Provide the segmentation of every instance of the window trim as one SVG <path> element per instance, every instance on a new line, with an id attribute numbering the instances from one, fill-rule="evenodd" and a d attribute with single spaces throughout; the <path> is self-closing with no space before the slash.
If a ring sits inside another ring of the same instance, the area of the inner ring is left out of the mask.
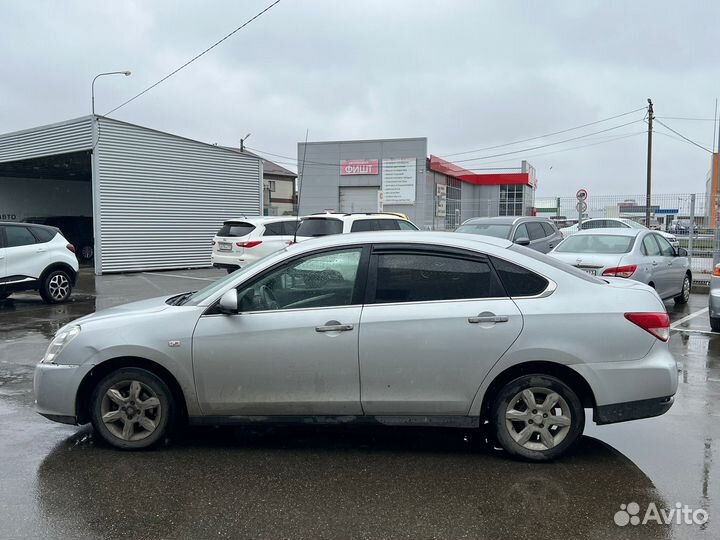
<path id="1" fill-rule="evenodd" d="M 1 247 L 6 249 L 10 249 L 29 246 L 45 243 L 40 241 L 31 230 L 31 224 L 21 223 L 17 223 L 7 224 L 7 223 L 2 226 L 3 232 L 3 241 Z M 24 228 L 31 236 L 35 241 L 31 244 L 24 244 L 16 246 L 9 246 L 9 241 L 7 235 L 7 230 L 10 228 Z"/>
<path id="2" fill-rule="evenodd" d="M 330 247 L 310 252 L 300 253 L 290 259 L 286 259 L 256 274 L 245 281 L 221 292 L 218 296 L 203 312 L 201 317 L 210 316 L 237 316 L 258 313 L 276 313 L 316 309 L 332 309 L 362 306 L 367 282 L 370 253 L 370 244 L 352 244 L 351 245 Z M 239 312 L 233 315 L 222 314 L 217 308 L 222 297 L 227 291 L 234 289 L 238 292 L 253 286 L 258 282 L 264 279 L 271 273 L 293 264 L 300 259 L 342 251 L 351 251 L 359 248 L 361 250 L 352 298 L 350 304 L 337 306 L 327 306 L 312 308 L 305 307 L 273 310 L 251 311 Z"/>
<path id="3" fill-rule="evenodd" d="M 421 244 L 373 244 L 370 256 L 364 299 L 364 306 L 412 305 L 434 303 L 509 300 L 510 298 L 489 257 L 483 253 L 467 251 L 459 248 Z M 443 256 L 449 258 L 487 264 L 491 274 L 491 279 L 495 280 L 498 290 L 505 293 L 506 296 L 480 297 L 453 299 L 420 300 L 414 301 L 382 302 L 376 302 L 377 284 L 377 275 L 379 256 L 390 254 L 428 255 Z"/>

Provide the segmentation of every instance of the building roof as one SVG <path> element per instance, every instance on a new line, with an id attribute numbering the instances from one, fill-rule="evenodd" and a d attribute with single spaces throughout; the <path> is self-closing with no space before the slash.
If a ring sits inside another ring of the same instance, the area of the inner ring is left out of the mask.
<path id="1" fill-rule="evenodd" d="M 527 185 L 532 186 L 532 180 L 529 173 L 525 172 L 515 173 L 476 173 L 435 156 L 431 155 L 429 159 L 429 169 L 442 174 L 459 179 L 464 182 L 475 185 Z"/>
<path id="2" fill-rule="evenodd" d="M 291 178 L 297 178 L 297 174 L 273 162 L 246 149 L 241 151 L 240 149 L 231 147 L 224 147 L 228 149 L 255 157 L 263 161 L 263 175 L 280 176 L 285 176 Z"/>

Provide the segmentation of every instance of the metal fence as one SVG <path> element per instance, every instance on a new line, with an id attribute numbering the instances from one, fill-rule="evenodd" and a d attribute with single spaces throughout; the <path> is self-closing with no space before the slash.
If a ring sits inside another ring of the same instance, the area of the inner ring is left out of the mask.
<path id="1" fill-rule="evenodd" d="M 680 246 L 688 250 L 696 282 L 708 281 L 714 265 L 720 262 L 720 235 L 717 228 L 720 223 L 720 197 L 688 193 L 684 194 L 659 194 L 651 196 L 650 213 L 650 223 L 646 223 L 646 198 L 644 194 L 634 195 L 591 195 L 585 200 L 586 206 L 582 212 L 582 219 L 607 218 L 618 218 L 629 219 L 646 226 L 675 235 Z M 475 217 L 511 215 L 536 215 L 546 217 L 554 221 L 559 228 L 575 225 L 581 217 L 577 207 L 578 202 L 575 197 L 536 197 L 534 201 L 508 201 L 497 199 L 460 199 L 444 206 L 434 199 L 426 201 L 426 207 L 437 209 L 432 222 L 418 225 L 437 230 L 453 230 L 466 220 Z M 438 216 L 437 208 L 445 210 Z"/>

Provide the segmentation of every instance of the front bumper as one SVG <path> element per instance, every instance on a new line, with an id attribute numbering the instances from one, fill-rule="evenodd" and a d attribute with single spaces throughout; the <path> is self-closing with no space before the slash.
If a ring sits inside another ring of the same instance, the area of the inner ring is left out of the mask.
<path id="1" fill-rule="evenodd" d="M 71 424 L 77 424 L 77 414 L 76 405 L 78 389 L 82 380 L 92 366 L 85 366 L 54 364 L 40 364 L 36 365 L 34 379 L 35 411 L 51 420 Z"/>
<path id="2" fill-rule="evenodd" d="M 665 397 L 599 406 L 595 407 L 593 419 L 598 425 L 602 425 L 658 416 L 662 415 L 670 409 L 674 402 L 674 396 L 669 396 Z"/>

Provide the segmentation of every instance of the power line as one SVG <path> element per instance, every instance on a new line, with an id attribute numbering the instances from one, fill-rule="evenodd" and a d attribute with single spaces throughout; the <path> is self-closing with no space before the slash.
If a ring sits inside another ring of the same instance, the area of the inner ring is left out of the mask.
<path id="1" fill-rule="evenodd" d="M 264 14 L 280 2 L 282 0 L 276 0 L 234 30 L 194 57 L 161 79 L 134 96 L 127 100 L 108 112 L 106 116 L 116 111 L 143 95 L 168 79 L 198 59 L 216 47 L 242 29 Z"/>
<path id="2" fill-rule="evenodd" d="M 466 151 L 447 154 L 439 157 L 450 157 L 458 155 L 465 155 L 470 153 L 486 151 L 531 141 L 545 138 L 565 133 L 579 129 L 626 116 L 640 111 L 645 110 L 645 106 L 640 108 L 610 117 L 598 120 L 577 126 L 554 132 L 512 142 Z"/>
<path id="3" fill-rule="evenodd" d="M 643 121 L 641 118 L 630 122 L 608 128 L 598 131 L 575 137 L 563 140 L 527 148 L 495 154 L 473 158 L 469 158 L 461 160 L 454 160 L 455 163 L 488 159 L 495 157 L 499 157 L 503 156 L 527 152 L 534 150 L 565 143 L 614 130 Z"/>
<path id="4" fill-rule="evenodd" d="M 715 121 L 715 119 L 711 118 L 689 117 L 681 117 L 661 116 L 657 116 L 654 118 L 659 119 L 671 120 L 694 121 Z"/>
<path id="5" fill-rule="evenodd" d="M 670 127 L 666 124 L 661 121 L 656 119 L 658 123 L 664 127 L 677 135 L 688 142 L 706 151 L 707 152 L 712 154 L 713 152 L 707 148 L 692 140 Z"/>

